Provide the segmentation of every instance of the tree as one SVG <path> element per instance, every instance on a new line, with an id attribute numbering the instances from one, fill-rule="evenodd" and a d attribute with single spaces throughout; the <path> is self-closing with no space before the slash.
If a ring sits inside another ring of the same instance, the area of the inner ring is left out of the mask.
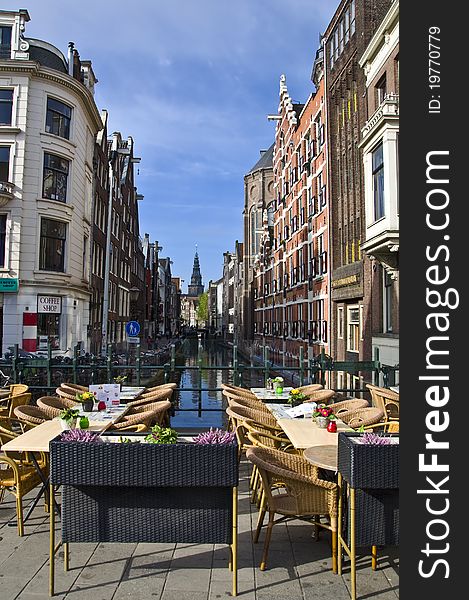
<path id="1" fill-rule="evenodd" d="M 197 320 L 200 325 L 206 325 L 208 322 L 208 292 L 204 292 L 198 299 L 197 316 Z"/>

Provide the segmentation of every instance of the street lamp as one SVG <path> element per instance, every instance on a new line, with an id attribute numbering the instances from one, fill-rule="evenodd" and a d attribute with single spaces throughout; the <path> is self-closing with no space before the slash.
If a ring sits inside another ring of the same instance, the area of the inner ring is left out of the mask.
<path id="1" fill-rule="evenodd" d="M 130 300 L 132 303 L 136 303 L 139 297 L 140 293 L 140 289 L 135 286 L 129 289 Z"/>

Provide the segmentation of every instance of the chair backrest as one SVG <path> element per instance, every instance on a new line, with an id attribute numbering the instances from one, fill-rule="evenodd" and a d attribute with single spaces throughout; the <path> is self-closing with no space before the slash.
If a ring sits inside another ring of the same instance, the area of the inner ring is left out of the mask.
<path id="1" fill-rule="evenodd" d="M 9 405 L 9 416 L 11 419 L 14 415 L 14 411 L 16 407 L 24 405 L 29 405 L 31 401 L 31 397 L 32 397 L 31 393 L 23 393 L 12 396 Z"/>
<path id="2" fill-rule="evenodd" d="M 60 387 L 66 390 L 69 389 L 73 391 L 77 391 L 78 393 L 86 391 L 90 390 L 89 389 L 88 387 L 77 384 L 65 382 L 60 383 Z"/>
<path id="3" fill-rule="evenodd" d="M 164 401 L 150 402 L 143 405 L 137 406 L 132 408 L 130 413 L 126 414 L 135 414 L 142 413 L 150 411 L 155 411 L 155 414 L 161 414 L 163 418 L 165 414 L 171 407 L 171 402 L 168 400 L 162 400 Z"/>
<path id="4" fill-rule="evenodd" d="M 71 407 L 68 400 L 58 397 L 46 396 L 39 398 L 36 402 L 38 407 L 42 409 L 51 419 L 58 417 L 62 411 L 66 409 Z"/>
<path id="5" fill-rule="evenodd" d="M 25 384 L 10 384 L 10 394 L 13 396 L 19 395 L 28 392 L 29 388 L 29 386 Z"/>
<path id="6" fill-rule="evenodd" d="M 234 404 L 226 409 L 226 413 L 236 421 L 241 421 L 248 420 L 266 427 L 272 430 L 279 430 L 279 427 L 275 418 L 268 412 L 261 411 L 239 405 L 234 405 Z"/>
<path id="7" fill-rule="evenodd" d="M 376 407 L 368 407 L 349 411 L 340 415 L 341 420 L 354 429 L 358 429 L 358 428 L 376 424 L 383 420 L 384 414 L 382 410 Z"/>
<path id="8" fill-rule="evenodd" d="M 366 384 L 366 387 L 370 390 L 373 406 L 379 408 L 383 411 L 385 420 L 394 419 L 399 419 L 399 393 L 393 391 L 387 388 L 384 388 L 370 384 Z"/>
<path id="9" fill-rule="evenodd" d="M 365 408 L 369 407 L 367 400 L 361 399 L 353 399 L 342 401 L 327 405 L 331 408 L 334 415 L 338 416 L 351 410 L 356 410 L 361 408 Z"/>
<path id="10" fill-rule="evenodd" d="M 166 383 L 160 385 L 147 388 L 145 393 L 154 391 L 158 391 L 164 389 L 173 389 L 173 390 L 177 388 L 177 384 L 175 383 Z"/>
<path id="11" fill-rule="evenodd" d="M 221 386 L 222 390 L 226 391 L 230 393 L 234 393 L 239 396 L 242 396 L 252 398 L 257 400 L 257 398 L 254 393 L 247 389 L 239 386 L 235 386 L 231 384 L 226 384 L 222 383 Z"/>
<path id="12" fill-rule="evenodd" d="M 58 387 L 55 391 L 58 396 L 63 399 L 68 401 L 70 403 L 70 407 L 76 406 L 79 403 L 76 399 L 76 391 L 72 391 L 69 387 L 66 391 L 64 388 Z"/>
<path id="13" fill-rule="evenodd" d="M 306 394 L 320 390 L 324 389 L 324 386 L 321 384 L 310 384 L 302 386 L 301 386 L 296 389 L 299 389 L 302 393 Z"/>
<path id="14" fill-rule="evenodd" d="M 19 420 L 30 424 L 37 425 L 42 423 L 45 421 L 50 419 L 46 413 L 40 408 L 36 406 L 28 405 L 20 406 L 15 408 L 14 412 L 16 416 Z"/>
<path id="15" fill-rule="evenodd" d="M 304 393 L 307 397 L 307 402 L 327 403 L 331 399 L 335 396 L 336 393 L 335 390 L 329 389 L 322 389 L 314 391 Z"/>
<path id="16" fill-rule="evenodd" d="M 269 412 L 267 408 L 264 403 L 256 398 L 251 398 L 247 396 L 240 396 L 231 392 L 227 390 L 223 390 L 222 394 L 227 400 L 228 405 L 235 404 L 262 411 L 267 411 Z"/>
<path id="17" fill-rule="evenodd" d="M 135 400 L 126 403 L 127 406 L 132 407 L 140 406 L 148 404 L 154 402 L 167 400 L 169 401 L 172 396 L 173 392 L 173 388 L 166 388 L 159 391 L 152 392 L 139 397 Z"/>

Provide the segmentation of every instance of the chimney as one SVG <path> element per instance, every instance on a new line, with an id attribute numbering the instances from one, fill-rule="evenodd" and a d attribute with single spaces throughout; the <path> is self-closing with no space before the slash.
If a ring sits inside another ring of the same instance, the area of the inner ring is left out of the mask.
<path id="1" fill-rule="evenodd" d="M 68 74 L 73 77 L 74 67 L 74 42 L 69 42 L 68 47 Z"/>

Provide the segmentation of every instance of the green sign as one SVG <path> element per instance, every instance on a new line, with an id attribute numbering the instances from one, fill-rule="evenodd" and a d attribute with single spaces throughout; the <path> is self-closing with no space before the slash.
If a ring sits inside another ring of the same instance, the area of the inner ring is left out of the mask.
<path id="1" fill-rule="evenodd" d="M 19 282 L 18 278 L 0 278 L 0 292 L 17 292 L 19 287 Z"/>

